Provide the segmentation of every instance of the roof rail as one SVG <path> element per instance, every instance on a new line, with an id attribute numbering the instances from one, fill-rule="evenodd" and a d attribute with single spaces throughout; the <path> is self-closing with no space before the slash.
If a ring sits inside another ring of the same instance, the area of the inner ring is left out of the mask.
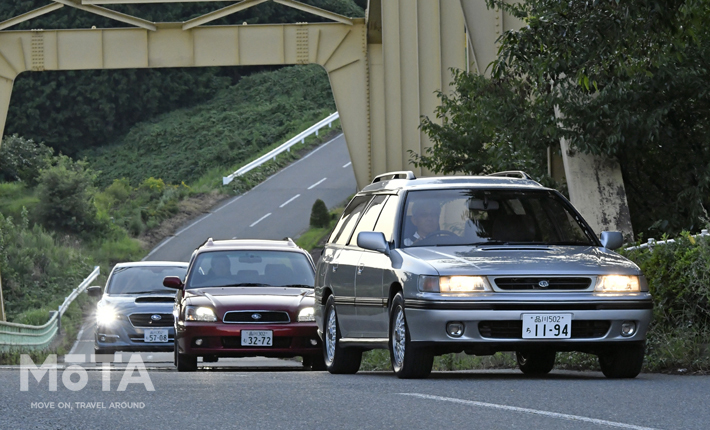
<path id="1" fill-rule="evenodd" d="M 292 238 L 287 236 L 288 237 L 285 237 L 281 240 L 288 242 L 289 246 L 293 246 L 297 247 L 298 246 Z"/>
<path id="2" fill-rule="evenodd" d="M 401 179 L 412 180 L 417 178 L 412 171 L 395 171 L 393 172 L 388 172 L 377 176 L 373 179 L 372 183 L 374 183 L 386 180 Z"/>
<path id="3" fill-rule="evenodd" d="M 524 179 L 528 179 L 532 180 L 532 177 L 523 171 L 518 170 L 516 171 L 504 171 L 488 174 L 485 176 L 506 177 Z"/>

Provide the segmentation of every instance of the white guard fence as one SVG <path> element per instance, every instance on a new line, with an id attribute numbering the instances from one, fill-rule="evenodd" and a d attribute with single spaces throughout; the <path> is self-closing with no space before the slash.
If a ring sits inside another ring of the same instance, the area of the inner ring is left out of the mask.
<path id="1" fill-rule="evenodd" d="M 53 312 L 48 322 L 43 325 L 39 326 L 26 325 L 7 322 L 0 322 L 0 351 L 4 351 L 12 349 L 43 349 L 49 346 L 59 331 L 61 322 L 61 318 L 69 306 L 78 295 L 82 293 L 90 286 L 91 282 L 98 277 L 100 270 L 99 266 L 95 266 L 94 270 L 91 273 L 70 295 L 66 297 L 63 303 L 56 312 Z"/>
<path id="2" fill-rule="evenodd" d="M 289 151 L 292 146 L 298 143 L 303 143 L 306 138 L 314 134 L 317 136 L 320 129 L 326 126 L 331 127 L 333 122 L 339 119 L 339 113 L 336 112 L 305 130 L 283 144 L 273 150 L 253 161 L 226 177 L 223 177 L 223 185 L 229 184 L 234 178 L 242 175 L 271 159 L 275 159 L 277 155 L 278 155 L 285 151 Z"/>
<path id="3" fill-rule="evenodd" d="M 634 250 L 652 248 L 658 245 L 664 245 L 668 243 L 675 243 L 675 239 L 671 239 L 664 241 L 657 241 L 653 238 L 649 238 L 647 243 L 636 246 L 628 247 L 624 249 L 628 251 Z M 710 236 L 708 229 L 702 229 L 700 234 L 694 235 L 691 237 L 697 238 Z"/>

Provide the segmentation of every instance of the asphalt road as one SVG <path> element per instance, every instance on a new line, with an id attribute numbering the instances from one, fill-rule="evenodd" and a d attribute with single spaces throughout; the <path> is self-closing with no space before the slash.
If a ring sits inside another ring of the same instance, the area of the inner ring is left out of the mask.
<path id="1" fill-rule="evenodd" d="M 200 428 L 279 429 L 304 428 L 403 429 L 450 428 L 485 429 L 707 429 L 710 422 L 710 377 L 643 374 L 633 380 L 607 380 L 598 372 L 554 371 L 545 378 L 527 378 L 516 370 L 464 372 L 436 372 L 427 380 L 399 380 L 388 372 L 366 372 L 355 375 L 333 375 L 290 368 L 268 369 L 208 369 L 193 374 L 148 368 L 142 375 L 138 368 L 126 377 L 125 369 L 117 368 L 104 373 L 111 379 L 103 386 L 104 372 L 98 369 L 86 371 L 87 386 L 73 391 L 64 386 L 63 379 L 76 384 L 81 382 L 81 375 L 59 368 L 56 391 L 49 391 L 48 374 L 39 382 L 28 372 L 26 391 L 21 386 L 22 373 L 16 369 L 0 369 L 0 428 L 14 429 L 101 428 Z M 121 380 L 133 376 L 133 380 L 120 392 Z"/>
<path id="2" fill-rule="evenodd" d="M 147 256 L 146 260 L 157 261 L 161 260 L 188 261 L 193 250 L 208 238 L 219 239 L 246 238 L 267 239 L 282 239 L 286 237 L 296 237 L 307 230 L 312 206 L 316 199 L 322 199 L 330 209 L 340 204 L 358 190 L 344 136 L 340 136 L 326 143 L 246 193 L 231 199 L 203 216 L 190 222 L 160 244 Z"/>

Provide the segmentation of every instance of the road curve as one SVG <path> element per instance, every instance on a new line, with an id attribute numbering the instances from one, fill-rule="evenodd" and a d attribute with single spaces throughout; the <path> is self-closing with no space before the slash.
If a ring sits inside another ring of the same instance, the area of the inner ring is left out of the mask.
<path id="1" fill-rule="evenodd" d="M 156 246 L 145 259 L 152 261 L 188 261 L 193 250 L 208 238 L 221 239 L 244 238 L 271 239 L 282 239 L 286 237 L 296 237 L 308 228 L 311 208 L 316 199 L 322 199 L 329 209 L 337 206 L 358 190 L 345 140 L 342 134 L 295 162 L 244 194 L 230 199 L 206 214 L 188 223 L 171 236 Z"/>

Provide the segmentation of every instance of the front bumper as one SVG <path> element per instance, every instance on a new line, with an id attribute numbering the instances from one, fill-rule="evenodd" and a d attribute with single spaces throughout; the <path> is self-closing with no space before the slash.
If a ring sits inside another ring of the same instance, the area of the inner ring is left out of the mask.
<path id="1" fill-rule="evenodd" d="M 451 301 L 406 300 L 405 312 L 411 340 L 416 345 L 434 348 L 442 352 L 463 350 L 471 353 L 486 354 L 495 352 L 547 348 L 562 351 L 572 351 L 595 352 L 623 342 L 644 343 L 652 317 L 652 301 L 646 298 L 637 300 L 609 300 L 573 302 L 506 302 L 483 301 L 471 302 Z M 571 338 L 562 339 L 522 339 L 522 319 L 524 314 L 561 314 L 572 314 Z M 445 329 L 449 322 L 463 323 L 464 333 L 459 337 L 450 336 Z M 629 321 L 636 323 L 636 331 L 630 336 L 622 336 L 621 325 Z"/>
<path id="2" fill-rule="evenodd" d="M 174 350 L 174 338 L 175 332 L 174 327 L 151 327 L 151 329 L 164 329 L 168 330 L 168 342 L 145 343 L 144 339 L 144 335 L 146 328 L 134 327 L 127 321 L 120 321 L 108 326 L 97 326 L 95 332 L 95 349 L 110 352 L 120 351 L 133 352 L 170 352 Z"/>
<path id="3" fill-rule="evenodd" d="M 322 343 L 316 332 L 316 323 L 266 324 L 262 325 L 250 324 L 236 324 L 193 322 L 186 322 L 177 326 L 177 345 L 180 353 L 199 356 L 212 355 L 219 357 L 250 357 L 255 356 L 284 358 L 299 356 L 312 356 L 322 354 Z M 269 347 L 253 346 L 241 346 L 241 330 L 271 330 L 273 334 L 273 346 Z M 196 339 L 202 339 L 202 344 L 198 346 L 195 342 Z"/>

